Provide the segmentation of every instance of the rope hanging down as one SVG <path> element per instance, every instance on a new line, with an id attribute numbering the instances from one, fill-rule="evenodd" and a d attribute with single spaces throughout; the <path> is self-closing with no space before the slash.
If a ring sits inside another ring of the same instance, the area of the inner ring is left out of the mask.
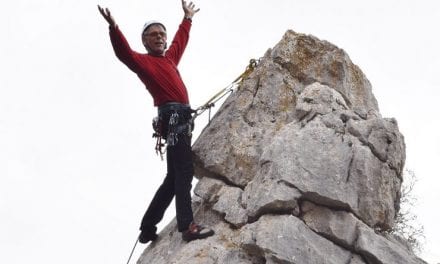
<path id="1" fill-rule="evenodd" d="M 134 252 L 136 247 L 139 240 L 137 236 L 136 238 L 136 241 L 133 247 L 129 257 L 127 261 L 127 264 L 129 264 L 130 261 Z"/>
<path id="2" fill-rule="evenodd" d="M 215 104 L 225 96 L 230 93 L 232 93 L 235 87 L 243 82 L 257 66 L 259 62 L 259 60 L 251 59 L 249 65 L 247 66 L 245 71 L 226 87 L 221 90 L 207 101 L 206 103 L 194 110 L 194 114 L 192 118 L 192 122 L 200 115 L 206 111 L 207 110 L 209 110 L 209 122 L 210 120 L 211 112 L 211 108 L 215 106 Z"/>

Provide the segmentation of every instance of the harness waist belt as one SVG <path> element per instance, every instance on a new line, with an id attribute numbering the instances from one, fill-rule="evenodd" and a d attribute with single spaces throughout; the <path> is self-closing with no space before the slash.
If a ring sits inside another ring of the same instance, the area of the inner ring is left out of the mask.
<path id="1" fill-rule="evenodd" d="M 185 104 L 174 102 L 168 102 L 170 103 L 166 103 L 158 107 L 158 114 L 160 115 L 163 113 L 170 111 L 188 110 L 191 111 L 191 107 L 189 104 Z"/>

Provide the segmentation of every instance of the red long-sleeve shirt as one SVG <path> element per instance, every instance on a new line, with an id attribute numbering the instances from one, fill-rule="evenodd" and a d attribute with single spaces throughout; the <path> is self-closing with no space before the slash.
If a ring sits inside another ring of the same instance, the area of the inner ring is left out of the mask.
<path id="1" fill-rule="evenodd" d="M 188 93 L 178 70 L 177 66 L 182 56 L 188 41 L 191 24 L 191 20 L 184 19 L 180 25 L 168 50 L 166 51 L 164 56 L 153 56 L 149 54 L 142 54 L 132 50 L 123 34 L 118 27 L 110 27 L 110 36 L 112 45 L 116 55 L 127 67 L 137 74 L 152 96 L 156 107 L 168 102 L 177 102 L 185 104 L 189 104 Z"/>

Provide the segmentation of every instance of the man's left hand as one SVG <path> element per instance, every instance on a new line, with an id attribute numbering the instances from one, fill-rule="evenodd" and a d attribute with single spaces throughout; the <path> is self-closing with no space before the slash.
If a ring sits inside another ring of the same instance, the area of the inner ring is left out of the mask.
<path id="1" fill-rule="evenodd" d="M 195 9 L 195 6 L 193 2 L 190 2 L 188 5 L 185 0 L 182 0 L 182 7 L 184 11 L 185 15 L 185 18 L 192 19 L 192 18 L 196 12 L 197 13 L 200 9 L 200 8 Z"/>

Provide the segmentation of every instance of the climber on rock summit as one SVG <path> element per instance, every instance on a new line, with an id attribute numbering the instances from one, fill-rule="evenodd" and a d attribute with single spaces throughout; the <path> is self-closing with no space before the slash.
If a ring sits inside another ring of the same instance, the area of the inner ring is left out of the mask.
<path id="1" fill-rule="evenodd" d="M 142 41 L 148 53 L 144 54 L 133 51 L 115 21 L 108 8 L 104 9 L 98 5 L 99 11 L 109 25 L 110 37 L 113 48 L 117 57 L 121 61 L 140 78 L 153 98 L 154 104 L 158 109 L 160 133 L 167 141 L 167 174 L 162 184 L 157 191 L 144 216 L 140 228 L 141 232 L 138 239 L 142 244 L 157 239 L 157 226 L 175 195 L 176 199 L 176 214 L 178 229 L 182 234 L 182 240 L 189 241 L 208 237 L 214 234 L 213 230 L 194 223 L 191 205 L 191 183 L 194 171 L 192 159 L 191 140 L 191 133 L 193 126 L 191 122 L 191 109 L 189 102 L 187 90 L 182 80 L 177 67 L 187 44 L 193 16 L 199 11 L 192 2 L 188 4 L 182 0 L 182 6 L 184 13 L 184 17 L 168 50 L 167 47 L 167 34 L 165 26 L 157 21 L 150 21 L 145 24 L 142 30 Z"/>

